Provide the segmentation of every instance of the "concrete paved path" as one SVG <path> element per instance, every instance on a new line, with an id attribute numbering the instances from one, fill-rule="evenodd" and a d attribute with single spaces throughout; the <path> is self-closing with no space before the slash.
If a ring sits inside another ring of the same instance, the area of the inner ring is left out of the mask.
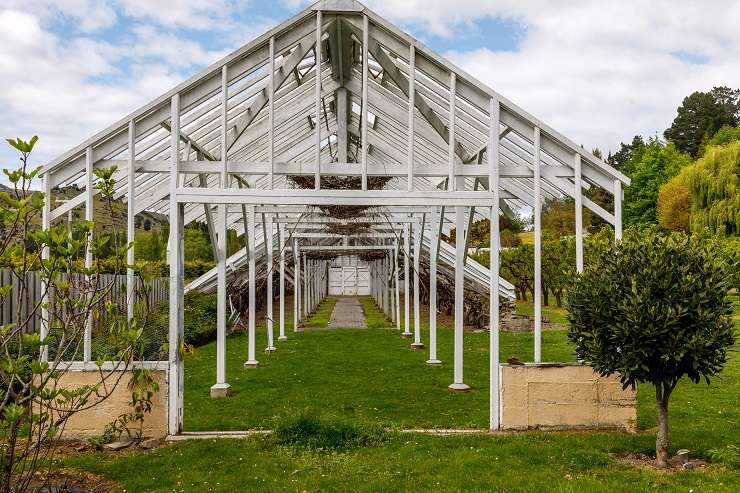
<path id="1" fill-rule="evenodd" d="M 330 318 L 328 328 L 367 328 L 367 322 L 361 305 L 357 297 L 338 297 Z"/>

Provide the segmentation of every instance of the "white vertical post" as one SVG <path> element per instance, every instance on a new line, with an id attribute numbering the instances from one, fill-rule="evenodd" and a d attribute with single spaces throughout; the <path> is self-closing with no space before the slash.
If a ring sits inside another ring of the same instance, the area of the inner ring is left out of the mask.
<path id="1" fill-rule="evenodd" d="M 491 98 L 490 103 L 490 113 L 491 119 L 489 133 L 488 155 L 489 159 L 489 189 L 492 195 L 492 205 L 490 213 L 490 267 L 489 278 L 490 282 L 489 297 L 489 317 L 490 321 L 489 336 L 489 429 L 493 431 L 500 428 L 499 334 L 500 327 L 499 294 L 499 250 L 500 246 L 499 217 L 499 183 L 500 179 L 499 168 L 500 163 L 499 144 L 500 109 L 498 100 Z"/>
<path id="2" fill-rule="evenodd" d="M 448 150 L 448 164 L 449 168 L 448 173 L 448 189 L 455 190 L 457 189 L 455 181 L 455 116 L 456 94 L 456 76 L 455 72 L 450 72 L 450 90 L 449 113 Z"/>
<path id="3" fill-rule="evenodd" d="M 463 343 L 464 321 L 464 274 L 465 238 L 463 232 L 465 225 L 465 216 L 464 207 L 456 207 L 456 247 L 455 270 L 455 291 L 454 314 L 454 382 L 447 387 L 452 390 L 461 391 L 468 390 L 470 387 L 463 382 Z"/>
<path id="4" fill-rule="evenodd" d="M 226 381 L 226 356 L 227 294 L 226 283 L 227 235 L 228 234 L 227 223 L 228 209 L 226 204 L 219 204 L 217 209 L 218 217 L 218 232 L 216 236 L 217 243 L 216 248 L 217 272 L 217 302 L 216 383 L 210 388 L 210 396 L 214 398 L 229 396 L 231 392 L 231 387 Z M 221 102 L 220 129 L 221 163 L 219 180 L 222 187 L 226 188 L 228 184 L 227 122 L 228 108 L 228 70 L 225 64 L 221 71 Z M 210 218 L 210 207 L 208 205 L 207 218 Z M 206 178 L 201 175 L 203 184 Z"/>
<path id="5" fill-rule="evenodd" d="M 398 315 L 396 310 L 395 295 L 395 285 L 393 282 L 392 278 L 395 268 L 395 261 L 389 250 L 388 265 L 388 270 L 389 290 L 388 297 L 389 306 L 391 321 L 392 323 L 396 323 Z"/>
<path id="6" fill-rule="evenodd" d="M 281 341 L 287 340 L 287 337 L 285 333 L 285 261 L 286 251 L 285 230 L 284 226 L 279 225 L 280 262 L 279 273 L 279 295 L 280 299 L 279 306 L 279 335 L 278 340 Z"/>
<path id="7" fill-rule="evenodd" d="M 85 217 L 86 221 L 93 221 L 94 215 L 94 186 L 93 182 L 94 176 L 94 166 L 93 151 L 92 147 L 87 147 L 86 152 L 86 188 Z M 83 338 L 83 361 L 90 362 L 92 358 L 91 351 L 92 326 L 93 321 L 91 309 L 86 321 Z M 85 269 L 91 269 L 92 265 L 92 252 L 93 230 L 91 229 L 87 236 L 86 242 L 85 265 Z M 92 282 L 91 276 L 87 275 L 86 279 L 88 283 Z M 91 292 L 87 295 L 91 300 Z M 92 286 L 87 287 L 92 292 Z"/>
<path id="8" fill-rule="evenodd" d="M 432 230 L 430 238 L 429 287 L 429 316 L 430 346 L 429 359 L 426 364 L 434 365 L 438 365 L 442 362 L 438 359 L 437 352 L 437 257 L 438 259 L 437 248 L 438 244 L 435 238 L 439 235 L 438 224 L 438 208 L 434 205 L 431 209 L 430 226 Z"/>
<path id="9" fill-rule="evenodd" d="M 135 124 L 133 119 L 129 121 L 128 132 L 128 142 L 129 158 L 127 178 L 127 241 L 128 245 L 127 256 L 126 284 L 127 316 L 127 320 L 130 321 L 134 319 L 135 297 L 135 285 L 136 281 L 134 272 L 135 252 L 134 248 L 135 242 L 135 216 L 136 212 L 135 205 Z"/>
<path id="10" fill-rule="evenodd" d="M 183 336 L 183 242 L 183 210 L 177 200 L 177 189 L 179 184 L 180 150 L 180 99 L 179 94 L 174 94 L 171 99 L 170 177 L 169 181 L 170 209 L 169 261 L 170 265 L 170 299 L 168 349 L 169 354 L 168 397 L 168 430 L 171 435 L 179 433 L 182 429 L 182 394 L 184 385 L 183 378 L 184 374 L 180 348 Z"/>
<path id="11" fill-rule="evenodd" d="M 362 95 L 361 118 L 361 141 L 362 146 L 361 153 L 362 175 L 361 180 L 361 190 L 367 190 L 367 167 L 368 145 L 367 138 L 368 132 L 367 128 L 368 124 L 368 108 L 369 104 L 368 97 L 368 54 L 369 32 L 369 20 L 367 15 L 363 15 L 362 63 Z"/>
<path id="12" fill-rule="evenodd" d="M 266 352 L 275 352 L 274 340 L 273 301 L 273 260 L 274 238 L 274 228 L 272 215 L 267 214 L 262 216 L 266 222 L 266 237 L 264 240 L 267 246 L 267 253 L 266 258 L 267 268 L 266 307 L 267 345 Z"/>
<path id="13" fill-rule="evenodd" d="M 622 195 L 621 182 L 615 178 L 613 191 L 614 197 L 614 221 L 615 237 L 615 241 L 618 241 L 622 239 Z"/>
<path id="14" fill-rule="evenodd" d="M 536 126 L 534 129 L 534 163 L 533 192 L 534 236 L 534 282 L 535 286 L 534 301 L 534 361 L 537 363 L 541 362 L 541 354 L 542 292 L 541 255 L 542 244 L 541 231 L 541 181 L 540 177 L 541 173 L 540 156 L 541 151 L 540 146 L 540 128 Z"/>
<path id="15" fill-rule="evenodd" d="M 302 319 L 304 316 L 307 318 L 310 312 L 308 308 L 308 302 L 310 295 L 308 288 L 308 281 L 310 274 L 307 263 L 306 255 L 304 253 L 302 256 L 302 262 L 303 282 L 301 294 L 303 303 L 303 314 Z"/>
<path id="16" fill-rule="evenodd" d="M 226 383 L 226 326 L 227 322 L 226 307 L 227 294 L 226 287 L 226 266 L 227 206 L 219 203 L 218 210 L 217 257 L 217 316 L 216 367 L 216 382 L 211 388 L 210 393 L 212 398 L 223 397 L 230 394 L 230 385 Z"/>
<path id="17" fill-rule="evenodd" d="M 413 169 L 414 163 L 414 143 L 415 121 L 415 47 L 412 41 L 409 50 L 409 75 L 408 114 L 408 159 L 407 182 L 407 187 L 408 191 L 412 191 L 414 187 L 413 180 L 414 173 Z"/>
<path id="18" fill-rule="evenodd" d="M 274 185 L 274 151 L 275 147 L 274 130 L 275 84 L 274 79 L 275 66 L 274 61 L 275 56 L 274 51 L 274 35 L 269 40 L 269 93 L 268 116 L 268 158 L 269 164 L 268 185 L 268 189 L 273 189 Z"/>
<path id="19" fill-rule="evenodd" d="M 42 303 L 41 307 L 40 336 L 42 344 L 40 351 L 40 360 L 45 362 L 48 361 L 48 344 L 45 343 L 49 332 L 50 320 L 49 306 L 51 295 L 48 282 L 42 278 L 41 283 Z M 44 202 L 42 212 L 42 230 L 47 231 L 51 225 L 51 172 L 47 171 L 42 178 L 42 182 L 44 194 Z M 50 246 L 45 242 L 41 254 L 42 260 L 48 260 L 50 257 Z M 71 228 L 69 232 L 71 235 Z"/>
<path id="20" fill-rule="evenodd" d="M 256 358 L 256 299 L 256 284 L 255 280 L 256 272 L 255 229 L 255 205 L 247 205 L 248 227 L 248 238 L 247 240 L 249 253 L 248 270 L 248 359 L 244 364 L 245 368 L 256 368 L 260 365 Z"/>
<path id="21" fill-rule="evenodd" d="M 395 295 L 396 317 L 396 324 L 397 330 L 401 330 L 400 303 L 400 296 L 399 273 L 399 253 L 398 240 L 395 240 L 394 247 L 394 281 Z"/>
<path id="22" fill-rule="evenodd" d="M 294 274 L 293 275 L 293 293 L 294 311 L 293 318 L 294 332 L 298 332 L 300 317 L 299 303 L 300 293 L 300 263 L 299 248 L 297 239 L 293 239 Z"/>
<path id="23" fill-rule="evenodd" d="M 410 225 L 408 222 L 404 224 L 403 253 L 404 261 L 404 331 L 402 335 L 404 337 L 411 337 L 410 326 L 410 283 L 409 281 L 410 267 L 409 263 L 411 259 L 410 254 Z"/>
<path id="24" fill-rule="evenodd" d="M 337 161 L 340 163 L 346 163 L 348 159 L 347 157 L 348 147 L 348 123 L 347 119 L 348 111 L 348 92 L 346 88 L 341 87 L 336 90 L 336 95 L 337 135 Z"/>
<path id="25" fill-rule="evenodd" d="M 420 280 L 419 276 L 421 249 L 422 237 L 423 239 L 422 223 L 417 219 L 414 223 L 414 256 L 413 260 L 414 274 L 414 341 L 411 345 L 412 348 L 421 350 L 425 347 L 421 340 L 421 334 L 420 323 L 421 319 L 420 312 Z"/>
<path id="26" fill-rule="evenodd" d="M 224 65 L 221 71 L 221 113 L 220 117 L 221 123 L 220 130 L 221 160 L 220 181 L 221 187 L 226 188 L 229 186 L 228 179 L 228 141 L 227 137 L 228 127 L 228 67 Z"/>
<path id="27" fill-rule="evenodd" d="M 576 265 L 577 273 L 583 273 L 583 228 L 582 205 L 582 181 L 581 156 L 577 151 L 574 155 L 575 201 L 575 237 L 576 259 Z"/>
<path id="28" fill-rule="evenodd" d="M 392 319 L 392 305 L 390 297 L 390 283 L 389 279 L 390 271 L 390 257 L 386 256 L 383 260 L 383 275 L 384 297 L 384 302 L 385 312 L 388 317 Z"/>
<path id="29" fill-rule="evenodd" d="M 317 10 L 316 15 L 316 33 L 315 56 L 315 77 L 316 81 L 315 94 L 315 143 L 316 147 L 315 152 L 315 189 L 320 190 L 321 164 L 320 166 L 321 158 L 321 63 L 322 55 L 321 51 L 322 23 L 322 14 L 321 10 Z"/>

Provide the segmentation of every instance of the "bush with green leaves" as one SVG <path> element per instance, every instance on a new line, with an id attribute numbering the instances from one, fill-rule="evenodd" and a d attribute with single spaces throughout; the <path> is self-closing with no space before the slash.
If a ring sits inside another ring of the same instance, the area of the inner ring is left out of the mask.
<path id="1" fill-rule="evenodd" d="M 215 294 L 206 294 L 195 291 L 189 291 L 184 298 L 184 308 L 185 312 L 184 323 L 184 343 L 191 346 L 202 346 L 216 339 L 217 307 Z M 149 316 L 149 322 L 148 326 L 152 331 L 165 333 L 168 329 L 169 311 L 169 305 L 163 304 L 156 307 Z"/>
<path id="2" fill-rule="evenodd" d="M 640 382 L 655 386 L 658 427 L 656 443 L 657 466 L 666 468 L 668 456 L 668 405 L 671 394 L 680 380 L 686 378 L 695 383 L 708 382 L 721 371 L 727 359 L 727 353 L 736 340 L 732 319 L 732 304 L 729 295 L 733 282 L 734 269 L 715 240 L 708 237 L 692 236 L 675 232 L 666 234 L 654 229 L 637 229 L 630 228 L 616 244 L 604 238 L 594 247 L 594 254 L 589 256 L 584 272 L 578 277 L 568 296 L 569 340 L 574 344 L 578 358 L 592 365 L 595 371 L 604 376 L 618 374 L 624 387 L 633 387 Z"/>
<path id="3" fill-rule="evenodd" d="M 0 326 L 0 457 L 0 493 L 26 491 L 41 467 L 52 468 L 57 464 L 53 461 L 54 445 L 68 420 L 77 413 L 93 408 L 110 395 L 133 360 L 142 331 L 138 321 L 128 322 L 114 303 L 108 301 L 116 284 L 104 281 L 100 259 L 104 251 L 113 256 L 115 273 L 125 269 L 126 246 L 119 246 L 117 235 L 95 235 L 93 222 L 81 221 L 72 235 L 63 225 L 41 230 L 35 226 L 40 222 L 45 196 L 30 189 L 32 183 L 37 179 L 42 168 L 29 166 L 29 157 L 38 139 L 34 137 L 28 141 L 13 139 L 7 142 L 22 155 L 20 168 L 4 171 L 13 193 L 0 192 L 0 265 L 9 267 L 14 282 L 0 287 L 0 305 L 12 294 L 23 299 L 33 287 L 29 274 L 33 271 L 41 280 L 41 300 L 24 310 L 19 309 L 11 316 L 12 323 Z M 64 381 L 68 361 L 82 361 L 86 326 L 95 317 L 106 317 L 107 352 L 99 355 L 95 381 L 89 384 L 74 386 Z M 96 190 L 107 206 L 111 206 L 115 184 L 112 178 L 115 168 L 95 169 Z M 92 252 L 94 260 L 91 267 L 79 269 L 79 264 L 86 251 Z M 36 318 L 49 330 L 45 336 L 34 330 Z M 102 367 L 103 360 L 113 362 L 112 368 Z"/>

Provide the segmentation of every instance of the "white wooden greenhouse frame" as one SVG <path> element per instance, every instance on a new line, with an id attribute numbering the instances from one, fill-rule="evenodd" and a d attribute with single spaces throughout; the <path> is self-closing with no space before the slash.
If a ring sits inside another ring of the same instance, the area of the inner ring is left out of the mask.
<path id="1" fill-rule="evenodd" d="M 50 162 L 43 171 L 45 229 L 80 205 L 92 221 L 96 179 L 92 170 L 116 165 L 116 196 L 128 203 L 128 238 L 133 238 L 135 214 L 148 210 L 169 215 L 170 301 L 168 403 L 169 433 L 182 431 L 183 363 L 179 349 L 183 336 L 183 296 L 186 289 L 216 290 L 218 303 L 216 380 L 213 391 L 228 390 L 226 371 L 227 277 L 244 265 L 248 270 L 248 367 L 256 366 L 255 273 L 258 263 L 279 263 L 279 337 L 273 342 L 272 299 L 268 304 L 268 351 L 286 337 L 284 296 L 286 283 L 295 284 L 294 311 L 296 323 L 326 295 L 325 261 L 307 260 L 306 251 L 387 249 L 389 257 L 373 263 L 372 292 L 379 305 L 400 328 L 401 309 L 405 314 L 404 334 L 411 336 L 410 311 L 414 307 L 414 347 L 423 348 L 419 325 L 419 260 L 429 259 L 430 321 L 429 364 L 439 364 L 436 352 L 436 285 L 438 268 L 455 276 L 453 389 L 467 389 L 463 379 L 463 290 L 466 285 L 490 295 L 490 429 L 499 429 L 499 301 L 514 298 L 513 286 L 499 277 L 499 211 L 510 217 L 523 208 L 534 210 L 534 361 L 541 360 L 541 203 L 547 197 L 571 197 L 575 200 L 577 270 L 583 269 L 582 207 L 614 226 L 617 239 L 621 236 L 621 199 L 630 179 L 354 0 L 322 0 Z M 217 267 L 185 287 L 183 269 L 183 227 L 193 221 L 206 221 L 216 249 Z M 483 217 L 491 220 L 491 269 L 466 258 L 469 224 Z M 322 232 L 327 223 L 370 222 L 369 232 L 349 237 Z M 360 177 L 360 189 L 346 190 L 321 189 L 322 176 Z M 350 220 L 337 220 L 319 208 L 340 205 L 370 207 Z M 607 211 L 583 195 L 591 187 L 599 187 L 614 195 L 614 211 Z M 77 196 L 52 209 L 52 189 L 76 183 L 84 190 Z M 246 235 L 248 247 L 226 258 L 226 230 Z M 403 256 L 405 294 L 415 282 L 414 297 L 400 306 L 399 268 Z M 315 189 L 299 189 L 288 176 L 313 176 Z M 381 190 L 368 189 L 369 178 L 392 177 Z M 453 228 L 458 230 L 455 248 L 439 240 Z M 91 361 L 90 329 L 85 334 L 84 364 Z M 128 299 L 133 299 L 134 271 L 128 269 Z M 269 267 L 266 290 L 271 297 L 273 277 Z M 136 259 L 133 247 L 128 253 L 129 265 Z"/>

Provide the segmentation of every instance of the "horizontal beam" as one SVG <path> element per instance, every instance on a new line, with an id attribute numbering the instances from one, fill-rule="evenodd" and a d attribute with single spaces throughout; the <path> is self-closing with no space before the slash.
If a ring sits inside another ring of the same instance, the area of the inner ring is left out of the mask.
<path id="1" fill-rule="evenodd" d="M 317 245 L 313 246 L 307 245 L 301 245 L 299 248 L 299 252 L 312 251 L 357 251 L 380 250 L 394 250 L 396 246 L 380 245 L 358 245 L 354 246 L 336 245 Z M 286 250 L 292 250 L 289 246 Z"/>
<path id="2" fill-rule="evenodd" d="M 237 175 L 268 175 L 270 163 L 257 161 L 252 162 L 238 161 L 228 161 L 228 173 Z M 361 176 L 362 172 L 361 165 L 357 163 L 321 163 L 321 176 Z M 408 169 L 405 164 L 396 163 L 368 163 L 368 176 L 406 177 Z M 314 163 L 275 162 L 274 175 L 291 175 L 312 176 L 316 173 Z M 218 174 L 221 170 L 218 162 L 212 164 L 208 161 L 181 161 L 180 167 L 181 173 L 204 174 Z M 414 165 L 414 175 L 418 177 L 448 177 L 448 164 L 418 164 Z M 153 160 L 151 161 L 134 161 L 138 173 L 170 173 L 169 160 Z M 455 168 L 455 175 L 474 178 L 489 177 L 489 165 L 458 164 Z M 498 175 L 503 178 L 533 178 L 533 172 L 527 165 L 502 165 Z M 542 177 L 573 177 L 573 169 L 567 166 L 542 166 Z M 123 161 L 111 160 L 102 162 L 107 166 L 122 165 Z"/>
<path id="3" fill-rule="evenodd" d="M 486 191 L 421 191 L 413 192 L 389 190 L 307 190 L 299 189 L 277 190 L 247 189 L 193 188 L 177 188 L 176 202 L 181 203 L 242 204 L 257 205 L 301 205 L 328 206 L 332 205 L 347 206 L 359 205 L 371 207 L 376 206 L 460 206 L 491 207 L 491 194 Z"/>

